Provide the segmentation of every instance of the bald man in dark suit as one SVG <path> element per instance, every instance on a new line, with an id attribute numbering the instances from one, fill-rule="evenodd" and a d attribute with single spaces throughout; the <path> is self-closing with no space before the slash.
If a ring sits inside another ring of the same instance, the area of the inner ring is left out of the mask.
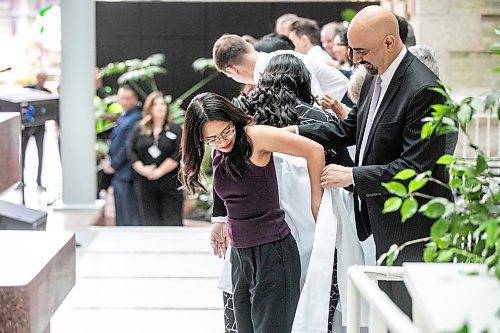
<path id="1" fill-rule="evenodd" d="M 317 124 L 298 126 L 299 133 L 320 143 L 326 148 L 356 145 L 355 167 L 350 168 L 332 164 L 325 168 L 321 183 L 325 187 L 343 187 L 354 185 L 356 223 L 359 240 L 364 240 L 373 232 L 377 257 L 388 250 L 392 244 L 402 244 L 408 241 L 429 236 L 432 221 L 419 214 L 402 224 L 400 213 L 381 214 L 385 200 L 391 196 L 380 183 L 390 181 L 395 174 L 407 167 L 420 173 L 431 169 L 435 178 L 446 181 L 447 176 L 444 167 L 435 164 L 438 158 L 445 153 L 445 137 L 433 136 L 425 141 L 420 138 L 423 118 L 431 115 L 431 105 L 443 103 L 442 96 L 428 89 L 437 86 L 438 77 L 412 55 L 403 44 L 399 36 L 397 20 L 393 13 L 378 6 L 368 6 L 359 12 L 352 21 L 348 30 L 349 50 L 354 63 L 363 65 L 369 73 L 362 88 L 358 105 L 353 108 L 346 120 L 337 124 Z M 380 286 L 407 314 L 411 315 L 411 300 L 402 282 L 396 283 L 381 282 Z M 403 262 L 422 261 L 424 243 L 406 247 L 399 256 L 395 264 L 400 266 Z M 420 191 L 429 195 L 451 198 L 451 191 L 433 183 L 429 183 Z"/>

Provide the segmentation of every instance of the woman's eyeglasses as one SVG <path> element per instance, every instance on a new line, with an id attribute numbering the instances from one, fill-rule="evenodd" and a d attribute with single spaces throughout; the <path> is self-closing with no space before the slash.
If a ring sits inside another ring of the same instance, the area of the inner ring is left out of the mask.
<path id="1" fill-rule="evenodd" d="M 233 138 L 236 132 L 236 130 L 235 125 L 231 127 L 226 129 L 222 131 L 220 135 L 214 137 L 204 141 L 205 144 L 212 148 L 214 148 L 220 145 L 223 140 L 225 141 L 229 140 Z"/>

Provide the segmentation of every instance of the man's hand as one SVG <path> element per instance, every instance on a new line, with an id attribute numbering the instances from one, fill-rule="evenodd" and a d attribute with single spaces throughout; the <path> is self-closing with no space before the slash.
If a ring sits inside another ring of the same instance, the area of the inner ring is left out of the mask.
<path id="1" fill-rule="evenodd" d="M 352 184 L 352 179 L 353 177 L 352 172 L 352 168 L 346 167 L 339 165 L 334 164 L 330 164 L 324 168 L 321 178 L 321 186 L 325 188 L 332 187 L 337 188 L 342 187 L 346 187 Z"/>
<path id="2" fill-rule="evenodd" d="M 211 244 L 214 254 L 220 258 L 225 257 L 227 248 L 229 244 L 229 237 L 227 229 L 227 223 L 212 223 L 211 237 L 210 238 Z"/>
<path id="3" fill-rule="evenodd" d="M 319 101 L 320 105 L 325 109 L 330 109 L 335 113 L 339 120 L 344 120 L 347 116 L 347 112 L 343 107 L 339 101 L 333 98 L 328 95 L 324 95 Z"/>
<path id="4" fill-rule="evenodd" d="M 110 160 L 106 159 L 103 159 L 100 161 L 101 167 L 104 173 L 109 174 L 114 174 L 115 171 L 111 165 L 111 164 Z"/>

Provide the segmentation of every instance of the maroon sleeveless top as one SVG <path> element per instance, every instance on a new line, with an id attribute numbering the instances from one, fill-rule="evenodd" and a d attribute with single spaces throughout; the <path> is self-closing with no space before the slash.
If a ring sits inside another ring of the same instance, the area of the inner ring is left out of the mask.
<path id="1" fill-rule="evenodd" d="M 231 244 L 234 248 L 246 248 L 272 242 L 283 239 L 290 234 L 290 230 L 285 220 L 285 214 L 279 204 L 279 196 L 274 162 L 272 156 L 269 163 L 264 167 L 257 166 L 252 163 L 243 171 L 241 178 L 237 181 L 232 180 L 226 173 L 220 164 L 223 154 L 216 150 L 213 159 L 213 187 L 217 194 L 224 202 L 227 210 L 228 228 Z"/>

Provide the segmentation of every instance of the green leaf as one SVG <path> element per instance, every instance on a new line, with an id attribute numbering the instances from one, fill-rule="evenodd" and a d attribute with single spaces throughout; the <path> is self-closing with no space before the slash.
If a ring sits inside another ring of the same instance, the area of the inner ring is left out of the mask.
<path id="1" fill-rule="evenodd" d="M 465 175 L 466 176 L 475 176 L 476 174 L 475 168 L 471 166 L 463 164 L 454 164 L 450 165 L 450 170 L 453 175 L 460 177 Z"/>
<path id="2" fill-rule="evenodd" d="M 482 189 L 482 185 L 480 181 L 478 179 L 474 178 L 467 178 L 463 186 L 463 190 L 464 190 L 468 193 L 474 193 L 478 192 Z"/>
<path id="3" fill-rule="evenodd" d="M 384 261 L 387 257 L 387 253 L 384 253 L 377 259 L 376 264 L 377 266 L 381 266 Z"/>
<path id="4" fill-rule="evenodd" d="M 462 104 L 459 109 L 457 116 L 461 124 L 465 125 L 465 124 L 469 123 L 472 118 L 473 112 L 473 110 L 471 106 L 467 104 Z"/>
<path id="5" fill-rule="evenodd" d="M 431 238 L 434 242 L 435 241 L 445 235 L 449 228 L 449 223 L 446 219 L 442 218 L 440 220 L 439 218 L 436 222 L 435 221 L 431 227 Z"/>
<path id="6" fill-rule="evenodd" d="M 393 178 L 393 179 L 404 180 L 411 178 L 416 175 L 416 172 L 412 169 L 406 169 L 397 173 Z"/>
<path id="7" fill-rule="evenodd" d="M 425 248 L 423 256 L 425 262 L 434 262 L 437 256 L 437 248 L 434 243 L 429 243 L 431 244 L 427 244 L 426 248 Z"/>
<path id="8" fill-rule="evenodd" d="M 483 250 L 485 249 L 486 243 L 484 239 L 481 239 L 474 245 L 473 252 L 474 253 L 478 255 L 481 256 Z"/>
<path id="9" fill-rule="evenodd" d="M 393 266 L 394 262 L 397 258 L 399 254 L 399 249 L 397 245 L 395 244 L 393 244 L 390 248 L 387 255 L 386 261 L 386 265 L 389 266 Z"/>
<path id="10" fill-rule="evenodd" d="M 479 154 L 478 155 L 476 161 L 476 170 L 477 174 L 481 174 L 483 171 L 487 169 L 488 165 L 483 155 Z"/>
<path id="11" fill-rule="evenodd" d="M 444 115 L 451 110 L 451 107 L 449 105 L 439 104 L 434 104 L 436 105 L 432 105 L 431 108 L 436 111 L 436 116 L 440 117 Z"/>
<path id="12" fill-rule="evenodd" d="M 455 188 L 456 188 L 462 185 L 463 183 L 461 178 L 455 177 L 454 178 L 453 177 L 449 183 L 450 187 Z"/>
<path id="13" fill-rule="evenodd" d="M 436 164 L 448 165 L 455 161 L 455 157 L 454 159 L 453 155 L 447 154 L 443 155 L 436 161 Z"/>
<path id="14" fill-rule="evenodd" d="M 428 179 L 424 179 L 426 178 L 422 179 L 414 179 L 410 181 L 408 188 L 409 193 L 412 193 L 418 190 L 424 186 L 428 181 Z"/>
<path id="15" fill-rule="evenodd" d="M 425 139 L 432 135 L 433 131 L 434 131 L 434 127 L 432 123 L 428 122 L 422 126 L 421 133 L 421 139 Z"/>
<path id="16" fill-rule="evenodd" d="M 489 110 L 499 103 L 500 97 L 500 90 L 493 90 L 495 91 L 490 92 L 485 98 L 484 102 L 485 110 Z M 500 113 L 500 109 L 499 107 L 499 111 Z"/>
<path id="17" fill-rule="evenodd" d="M 383 213 L 388 213 L 397 211 L 401 207 L 402 201 L 402 199 L 398 197 L 392 197 L 388 199 L 387 199 L 384 204 Z"/>
<path id="18" fill-rule="evenodd" d="M 436 259 L 437 262 L 449 262 L 453 257 L 453 251 L 450 249 L 445 249 L 447 250 L 443 250 L 439 251 L 439 253 Z"/>
<path id="19" fill-rule="evenodd" d="M 418 207 L 418 204 L 416 199 L 412 197 L 409 197 L 403 201 L 401 208 L 402 222 L 404 222 L 410 218 L 414 216 L 417 211 Z"/>
<path id="20" fill-rule="evenodd" d="M 430 87 L 429 90 L 432 91 L 438 92 L 438 93 L 442 95 L 448 99 L 449 99 L 449 95 L 448 94 L 444 89 L 436 87 Z"/>
<path id="21" fill-rule="evenodd" d="M 495 267 L 495 271 L 496 277 L 499 281 L 500 279 L 500 261 L 498 261 Z"/>
<path id="22" fill-rule="evenodd" d="M 403 197 L 407 195 L 407 190 L 405 186 L 398 182 L 393 181 L 386 183 L 382 183 L 382 186 L 390 193 L 396 195 L 400 197 Z"/>
<path id="23" fill-rule="evenodd" d="M 423 215 L 431 219 L 435 219 L 441 216 L 445 213 L 445 204 L 436 200 L 436 199 L 440 199 L 442 198 L 440 198 L 433 199 L 422 206 L 420 207 L 419 212 L 423 213 Z"/>
<path id="24" fill-rule="evenodd" d="M 195 72 L 202 73 L 206 70 L 215 68 L 215 64 L 212 58 L 198 58 L 192 63 L 192 67 Z"/>
<path id="25" fill-rule="evenodd" d="M 455 127 L 455 123 L 451 118 L 447 117 L 443 117 L 442 120 L 442 124 L 450 126 Z"/>
<path id="26" fill-rule="evenodd" d="M 485 110 L 485 105 L 484 98 L 482 97 L 472 97 L 470 104 L 470 105 L 475 112 L 481 112 Z"/>
<path id="27" fill-rule="evenodd" d="M 444 333 L 469 333 L 468 325 L 466 322 L 463 326 L 458 329 L 454 331 L 449 331 Z"/>
<path id="28" fill-rule="evenodd" d="M 489 268 L 495 266 L 498 261 L 498 255 L 495 253 L 485 259 L 484 262 L 488 267 Z"/>
<path id="29" fill-rule="evenodd" d="M 447 249 L 450 247 L 451 243 L 451 239 L 448 233 L 446 235 L 442 237 L 435 240 L 435 242 L 439 249 Z"/>
<path id="30" fill-rule="evenodd" d="M 486 242 L 486 246 L 488 247 L 492 247 L 497 239 L 500 232 L 500 228 L 499 227 L 500 223 L 500 219 L 491 219 L 487 221 L 486 230 L 486 236 L 487 234 Z"/>
<path id="31" fill-rule="evenodd" d="M 427 177 L 430 177 L 432 175 L 432 171 L 428 170 L 424 172 L 419 174 L 415 177 L 415 180 L 419 180 L 423 179 Z"/>
<path id="32" fill-rule="evenodd" d="M 441 136 L 442 135 L 447 135 L 445 134 L 451 133 L 458 132 L 458 129 L 453 125 L 454 126 L 448 125 L 442 125 L 437 128 L 437 134 Z"/>
<path id="33" fill-rule="evenodd" d="M 343 21 L 350 22 L 354 17 L 357 13 L 357 11 L 351 8 L 345 8 L 345 9 L 340 12 L 342 13 L 340 13 L 343 20 Z"/>

